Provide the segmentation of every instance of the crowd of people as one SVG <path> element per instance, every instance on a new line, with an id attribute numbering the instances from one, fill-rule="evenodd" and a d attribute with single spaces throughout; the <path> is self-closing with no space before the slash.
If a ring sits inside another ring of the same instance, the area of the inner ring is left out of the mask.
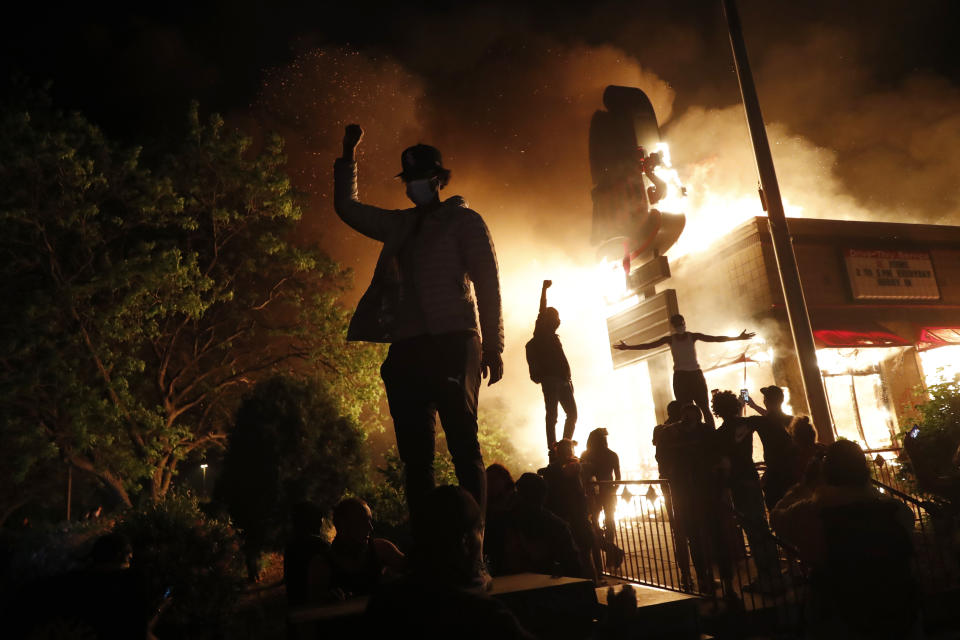
<path id="1" fill-rule="evenodd" d="M 621 479 L 618 456 L 608 448 L 606 429 L 593 430 L 581 459 L 575 455 L 576 404 L 571 369 L 558 336 L 559 312 L 546 304 L 550 279 L 543 282 L 533 338 L 525 345 L 530 378 L 542 388 L 549 465 L 516 478 L 500 464 L 485 468 L 477 436 L 476 411 L 482 376 L 494 385 L 502 376 L 503 325 L 497 261 L 490 233 L 480 216 L 461 197 L 439 198 L 451 175 L 436 148 L 420 144 L 403 151 L 399 176 L 414 207 L 401 210 L 382 209 L 360 202 L 357 183 L 357 150 L 364 133 L 358 125 L 348 125 L 335 167 L 334 204 L 340 218 L 359 232 L 383 244 L 374 275 L 350 323 L 348 339 L 390 343 L 382 373 L 405 474 L 405 488 L 415 543 L 409 562 L 391 543 L 371 537 L 368 508 L 351 502 L 358 524 L 350 526 L 295 575 L 306 582 L 293 591 L 330 597 L 368 591 L 387 571 L 407 571 L 393 597 L 374 595 L 368 610 L 406 621 L 421 635 L 430 635 L 411 595 L 428 590 L 442 603 L 468 597 L 435 592 L 439 583 L 483 590 L 493 575 L 528 571 L 599 579 L 603 560 L 616 564 L 624 559 L 615 537 L 616 483 Z M 675 400 L 653 435 L 661 477 L 668 480 L 672 531 L 683 583 L 704 593 L 738 598 L 732 582 L 731 536 L 737 522 L 747 536 L 757 578 L 743 590 L 771 593 L 783 588 L 780 555 L 766 515 L 771 512 L 776 530 L 809 560 L 822 594 L 821 620 L 832 620 L 852 638 L 865 629 L 862 617 L 845 615 L 846 607 L 826 606 L 852 576 L 855 540 L 842 526 L 846 520 L 866 512 L 884 540 L 871 547 L 878 556 L 907 567 L 910 524 L 902 510 L 871 489 L 862 450 L 846 441 L 823 448 L 809 420 L 783 413 L 784 391 L 774 386 L 762 388 L 763 406 L 729 391 L 715 391 L 710 399 L 695 344 L 750 339 L 754 333 L 722 336 L 687 331 L 683 315 L 670 317 L 671 334 L 647 343 L 613 345 L 622 350 L 670 349 Z M 439 414 L 460 487 L 433 487 L 434 435 Z M 916 608 L 908 598 L 888 627 L 900 632 L 916 622 Z M 753 460 L 754 433 L 762 443 L 765 468 L 761 477 Z M 496 614 L 501 635 L 522 638 L 522 632 Z M 466 609 L 496 608 L 474 592 Z M 557 439 L 558 406 L 565 414 L 562 438 Z M 444 612 L 442 625 L 456 625 L 457 618 Z M 463 616 L 459 630 L 477 631 Z M 743 416 L 747 406 L 758 415 Z"/>

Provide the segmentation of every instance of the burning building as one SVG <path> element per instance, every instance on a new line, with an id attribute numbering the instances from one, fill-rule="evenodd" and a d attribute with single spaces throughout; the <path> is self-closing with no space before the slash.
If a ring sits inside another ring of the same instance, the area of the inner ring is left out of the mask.
<path id="1" fill-rule="evenodd" d="M 817 348 L 817 358 L 828 397 L 834 436 L 857 440 L 870 449 L 895 444 L 897 434 L 913 421 L 912 405 L 923 397 L 925 386 L 960 372 L 960 227 L 893 223 L 792 218 L 790 227 Z M 703 344 L 700 357 L 709 388 L 758 390 L 761 385 L 774 383 L 787 389 L 793 412 L 805 414 L 807 409 L 766 218 L 756 216 L 720 237 L 706 251 L 682 256 L 671 264 L 653 262 L 630 271 L 621 299 L 615 302 L 607 321 L 610 341 L 644 342 L 666 334 L 669 314 L 681 311 L 695 330 L 737 332 L 745 326 L 759 334 L 752 343 Z M 656 351 L 611 351 L 615 368 L 630 367 L 646 360 L 658 418 L 663 418 L 669 395 L 669 353 L 663 348 Z M 650 292 L 651 282 L 660 282 L 669 288 Z M 648 292 L 642 299 L 635 293 L 646 286 Z"/>

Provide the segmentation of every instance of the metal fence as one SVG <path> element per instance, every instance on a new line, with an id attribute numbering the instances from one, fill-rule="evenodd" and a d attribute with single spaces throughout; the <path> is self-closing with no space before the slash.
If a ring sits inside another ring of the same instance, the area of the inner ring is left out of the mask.
<path id="1" fill-rule="evenodd" d="M 751 523 L 727 501 L 697 512 L 700 505 L 683 495 L 675 496 L 666 480 L 637 480 L 599 484 L 614 485 L 618 495 L 614 532 L 604 531 L 615 546 L 603 545 L 604 575 L 671 590 L 694 594 L 712 601 L 717 611 L 742 610 L 741 622 L 759 632 L 782 634 L 799 629 L 802 623 L 807 581 L 807 575 L 794 550 L 771 534 L 765 520 Z"/>
<path id="2" fill-rule="evenodd" d="M 900 462 L 901 449 L 894 447 L 875 449 L 868 449 L 864 451 L 873 479 L 884 486 L 892 488 L 901 493 L 920 499 L 916 494 L 915 483 L 909 481 Z"/>
<path id="3" fill-rule="evenodd" d="M 960 566 L 957 555 L 957 512 L 953 506 L 921 499 L 874 479 L 874 484 L 882 492 L 906 505 L 914 516 L 913 541 L 915 574 L 923 591 L 928 594 L 945 592 L 960 587 Z"/>

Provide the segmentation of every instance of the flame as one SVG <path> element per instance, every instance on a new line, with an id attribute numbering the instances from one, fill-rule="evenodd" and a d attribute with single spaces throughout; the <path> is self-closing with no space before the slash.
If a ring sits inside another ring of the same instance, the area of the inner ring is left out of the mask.
<path id="1" fill-rule="evenodd" d="M 606 322 L 607 318 L 640 302 L 638 296 L 629 290 L 620 262 L 596 262 L 585 238 L 576 251 L 516 240 L 511 252 L 501 253 L 502 291 L 508 342 L 505 358 L 509 380 L 484 392 L 484 397 L 501 397 L 516 421 L 515 443 L 545 463 L 544 408 L 539 387 L 527 379 L 523 345 L 532 333 L 542 278 L 551 278 L 555 284 L 548 291 L 548 303 L 559 310 L 562 324 L 558 331 L 571 366 L 579 417 L 574 437 L 582 450 L 593 427 L 607 427 L 610 445 L 620 456 L 623 475 L 627 480 L 658 477 L 651 437 L 656 422 L 648 372 L 644 363 L 613 370 Z M 687 222 L 684 232 L 667 254 L 671 261 L 688 254 L 706 251 L 730 230 L 754 216 L 764 215 L 758 194 L 727 193 L 712 159 L 684 168 L 683 175 L 673 166 L 669 146 L 661 142 L 656 148 L 664 162 L 654 172 L 668 184 L 668 194 L 657 206 L 663 211 L 686 214 Z M 728 362 L 748 348 L 749 366 L 738 363 L 709 372 L 708 379 L 735 390 L 744 385 L 752 390 L 773 383 L 773 349 L 758 335 L 749 344 L 735 343 L 735 351 L 718 351 L 716 345 L 704 346 L 700 364 Z M 881 349 L 869 349 L 853 355 L 825 349 L 817 354 L 825 371 L 841 371 L 862 362 L 873 367 Z M 785 213 L 791 217 L 802 217 L 804 209 L 784 200 Z M 743 326 L 720 326 L 711 331 L 735 336 Z M 556 432 L 561 432 L 564 417 L 561 410 Z M 784 409 L 792 412 L 788 389 Z"/>
<path id="2" fill-rule="evenodd" d="M 925 379 L 927 385 L 956 381 L 960 378 L 960 344 L 950 346 L 944 346 L 920 352 L 919 355 Z"/>

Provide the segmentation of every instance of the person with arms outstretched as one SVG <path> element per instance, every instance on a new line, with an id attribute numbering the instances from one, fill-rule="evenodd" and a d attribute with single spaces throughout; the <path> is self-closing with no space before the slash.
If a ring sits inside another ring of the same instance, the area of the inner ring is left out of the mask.
<path id="1" fill-rule="evenodd" d="M 440 151 L 422 143 L 402 151 L 400 173 L 396 176 L 403 181 L 413 208 L 390 210 L 361 203 L 358 196 L 356 151 L 364 132 L 357 124 L 347 126 L 343 141 L 343 155 L 335 163 L 334 205 L 337 215 L 357 232 L 384 243 L 370 285 L 359 302 L 348 329 L 347 339 L 391 344 L 381 372 L 397 439 L 398 454 L 403 462 L 406 496 L 415 528 L 420 504 L 434 487 L 433 469 L 436 419 L 439 414 L 460 486 L 471 494 L 484 513 L 486 498 L 485 468 L 478 440 L 477 410 L 481 376 L 494 385 L 503 375 L 502 353 L 504 340 L 498 266 L 492 239 L 484 220 L 457 196 L 442 201 L 439 192 L 449 183 L 450 171 L 443 167 Z"/>
<path id="2" fill-rule="evenodd" d="M 533 338 L 526 343 L 526 353 L 531 379 L 541 385 L 545 406 L 545 421 L 548 453 L 553 451 L 557 443 L 556 432 L 556 425 L 558 418 L 558 405 L 563 408 L 565 419 L 562 438 L 572 439 L 577 419 L 577 408 L 575 400 L 570 367 L 556 331 L 560 324 L 559 312 L 553 307 L 547 307 L 547 290 L 552 284 L 552 280 L 543 280 L 538 316 L 535 325 Z"/>
<path id="3" fill-rule="evenodd" d="M 646 350 L 668 345 L 670 348 L 674 366 L 673 387 L 675 399 L 682 403 L 693 402 L 700 408 L 706 422 L 712 429 L 715 425 L 711 413 L 706 382 L 697 359 L 695 341 L 712 342 L 724 342 L 751 339 L 756 333 L 744 331 L 737 336 L 717 336 L 687 331 L 684 317 L 678 313 L 670 317 L 671 334 L 648 343 L 629 345 L 621 341 L 613 347 L 619 350 Z"/>

